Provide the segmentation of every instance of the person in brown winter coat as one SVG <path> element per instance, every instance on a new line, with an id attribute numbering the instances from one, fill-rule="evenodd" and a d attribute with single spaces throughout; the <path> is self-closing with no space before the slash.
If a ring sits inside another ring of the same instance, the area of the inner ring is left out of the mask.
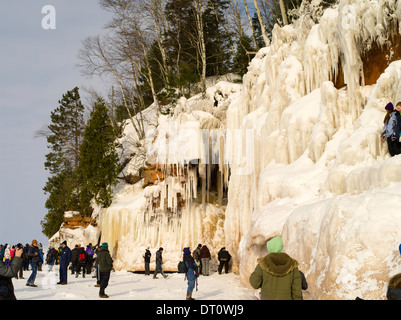
<path id="1" fill-rule="evenodd" d="M 202 274 L 205 276 L 209 276 L 209 262 L 211 258 L 210 252 L 206 245 L 203 245 L 200 251 L 200 257 L 202 265 Z"/>

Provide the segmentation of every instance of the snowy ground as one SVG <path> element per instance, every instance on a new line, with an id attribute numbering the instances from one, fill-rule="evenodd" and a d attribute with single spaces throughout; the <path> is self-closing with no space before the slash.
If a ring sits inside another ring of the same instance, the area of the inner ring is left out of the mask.
<path id="1" fill-rule="evenodd" d="M 168 277 L 165 279 L 159 274 L 157 279 L 153 279 L 153 275 L 148 276 L 124 271 L 112 272 L 106 292 L 109 296 L 109 300 L 185 300 L 187 281 L 184 281 L 184 275 L 176 273 L 167 273 Z M 99 298 L 99 288 L 95 287 L 96 279 L 92 278 L 93 274 L 82 278 L 82 275 L 76 278 L 68 273 L 68 285 L 57 285 L 58 279 L 58 265 L 52 273 L 44 266 L 43 271 L 39 271 L 35 282 L 36 288 L 26 287 L 26 282 L 32 272 L 24 271 L 24 279 L 13 279 L 13 283 L 15 290 L 15 294 L 18 300 L 106 300 Z M 219 275 L 216 271 L 209 276 L 200 276 L 198 280 L 198 291 L 194 290 L 193 296 L 195 299 L 208 300 L 255 300 L 254 291 L 245 287 L 240 282 L 239 276 L 232 273 Z"/>

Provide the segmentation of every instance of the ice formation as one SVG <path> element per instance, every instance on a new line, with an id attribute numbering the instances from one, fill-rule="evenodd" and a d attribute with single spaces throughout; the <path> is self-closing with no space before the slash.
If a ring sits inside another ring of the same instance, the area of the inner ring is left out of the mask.
<path id="1" fill-rule="evenodd" d="M 102 241 L 108 241 L 118 269 L 134 270 L 143 267 L 142 253 L 147 246 L 154 252 L 159 246 L 164 246 L 165 269 L 175 269 L 184 245 L 195 248 L 198 243 L 207 244 L 214 257 L 221 246 L 226 246 L 233 257 L 233 271 L 239 272 L 245 286 L 259 256 L 266 255 L 265 241 L 271 236 L 282 235 L 285 245 L 285 251 L 296 259 L 310 284 L 305 299 L 385 299 L 386 283 L 391 276 L 401 271 L 401 260 L 398 249 L 401 238 L 401 213 L 399 209 L 401 181 L 401 159 L 397 156 L 390 159 L 386 145 L 379 140 L 386 102 L 401 102 L 401 61 L 392 62 L 374 85 L 364 85 L 364 67 L 361 56 L 375 43 L 383 47 L 397 31 L 401 14 L 401 1 L 390 0 L 360 1 L 341 0 L 335 7 L 326 9 L 318 19 L 312 19 L 307 11 L 319 0 L 302 9 L 299 17 L 293 24 L 273 29 L 271 45 L 261 49 L 251 62 L 241 85 L 223 81 L 209 87 L 206 94 L 179 100 L 172 115 L 160 116 L 147 128 L 146 147 L 146 161 L 156 166 L 160 173 L 152 185 L 144 186 L 142 180 L 134 185 L 120 183 L 111 206 L 101 212 Z M 125 144 L 134 133 L 128 122 L 121 144 Z M 333 83 L 340 74 L 347 86 L 337 89 Z M 214 96 L 218 101 L 218 108 L 213 107 Z M 137 170 L 128 164 L 126 172 Z"/>

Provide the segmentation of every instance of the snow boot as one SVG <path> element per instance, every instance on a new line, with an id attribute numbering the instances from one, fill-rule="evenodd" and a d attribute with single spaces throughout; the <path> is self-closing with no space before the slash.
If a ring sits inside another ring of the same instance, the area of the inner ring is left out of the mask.
<path id="1" fill-rule="evenodd" d="M 186 300 L 194 300 L 196 299 L 192 298 L 192 293 L 188 293 L 188 291 L 186 295 Z"/>

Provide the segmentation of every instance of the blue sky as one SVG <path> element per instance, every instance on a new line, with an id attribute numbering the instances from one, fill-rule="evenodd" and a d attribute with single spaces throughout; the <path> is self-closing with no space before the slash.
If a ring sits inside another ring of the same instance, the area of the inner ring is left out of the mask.
<path id="1" fill-rule="evenodd" d="M 50 123 L 50 112 L 56 108 L 63 94 L 77 86 L 81 88 L 90 86 L 101 90 L 101 82 L 81 76 L 77 56 L 82 41 L 87 37 L 105 33 L 103 27 L 110 19 L 110 14 L 99 7 L 98 0 L 1 0 L 0 5 L 0 243 L 30 243 L 33 238 L 47 244 L 47 238 L 42 234 L 40 222 L 46 214 L 44 204 L 47 198 L 42 189 L 47 181 L 47 172 L 44 168 L 45 155 L 48 151 L 45 139 L 34 138 L 35 132 Z M 45 16 L 41 10 L 46 5 L 53 5 L 56 10 L 56 30 L 46 30 L 42 28 L 42 20 Z M 81 89 L 81 95 L 85 105 L 85 94 Z"/>

